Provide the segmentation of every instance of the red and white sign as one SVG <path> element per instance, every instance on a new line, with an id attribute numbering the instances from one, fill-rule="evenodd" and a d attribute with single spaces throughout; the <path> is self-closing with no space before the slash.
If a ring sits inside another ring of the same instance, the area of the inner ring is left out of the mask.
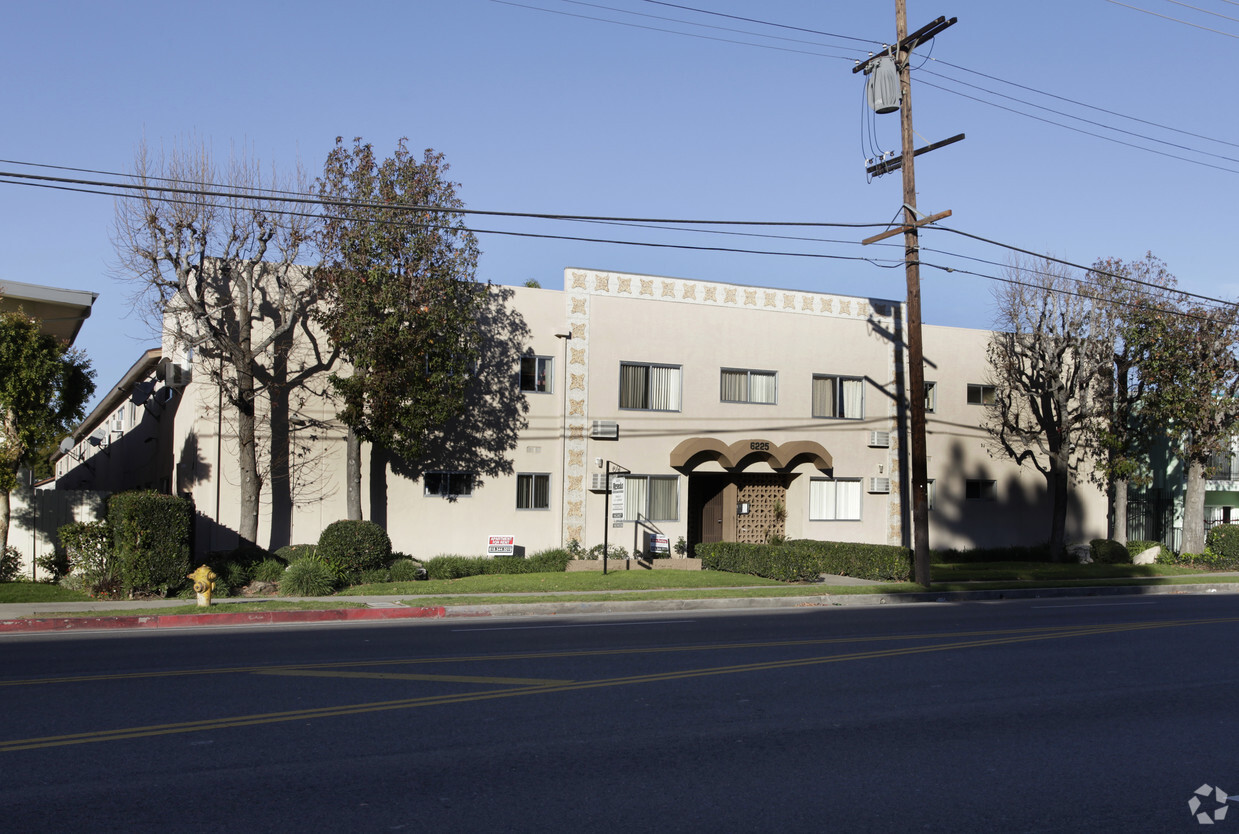
<path id="1" fill-rule="evenodd" d="M 488 537 L 487 556 L 511 556 L 515 554 L 515 537 L 511 535 L 492 535 Z"/>

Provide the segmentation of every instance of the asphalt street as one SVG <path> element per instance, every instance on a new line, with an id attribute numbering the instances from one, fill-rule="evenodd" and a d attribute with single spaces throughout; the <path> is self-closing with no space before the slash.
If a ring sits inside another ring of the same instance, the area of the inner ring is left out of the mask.
<path id="1" fill-rule="evenodd" d="M 1228 655 L 1239 630 L 1239 596 L 1163 595 L 803 609 L 768 612 L 659 612 L 620 616 L 411 620 L 379 624 L 8 635 L 0 638 L 2 703 L 0 819 L 12 831 L 424 830 L 575 831 L 1168 831 L 1201 829 L 1188 801 L 1209 815 L 1230 804 L 1194 793 L 1203 785 L 1239 791 L 1236 670 Z M 1239 812 L 1214 824 L 1239 826 Z"/>

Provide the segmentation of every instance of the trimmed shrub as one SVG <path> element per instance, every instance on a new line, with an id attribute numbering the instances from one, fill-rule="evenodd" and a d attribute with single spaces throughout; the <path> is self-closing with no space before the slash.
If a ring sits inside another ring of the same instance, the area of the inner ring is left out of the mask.
<path id="1" fill-rule="evenodd" d="M 419 573 L 423 571 L 422 566 L 414 560 L 406 558 L 402 558 L 394 560 L 389 568 L 389 576 L 391 582 L 401 582 L 414 581 L 419 578 Z"/>
<path id="2" fill-rule="evenodd" d="M 622 559 L 626 559 L 628 555 L 628 551 L 624 547 L 617 544 L 608 544 L 608 554 L 607 558 L 611 560 Z M 601 559 L 603 548 L 603 544 L 597 544 L 590 548 L 587 555 L 582 558 L 593 560 L 597 560 Z"/>
<path id="3" fill-rule="evenodd" d="M 283 560 L 286 564 L 290 565 L 304 558 L 313 558 L 316 554 L 317 548 L 317 544 L 298 544 L 296 545 L 290 545 L 279 548 L 275 553 L 275 557 Z"/>
<path id="4" fill-rule="evenodd" d="M 35 564 L 41 570 L 50 575 L 45 581 L 52 583 L 58 583 L 64 577 L 69 575 L 70 571 L 68 555 L 61 549 L 57 548 L 50 552 L 35 558 Z"/>
<path id="5" fill-rule="evenodd" d="M 1126 546 L 1116 541 L 1107 539 L 1093 539 L 1090 544 L 1093 560 L 1098 563 L 1105 564 L 1121 564 L 1130 563 L 1132 558 Z"/>
<path id="6" fill-rule="evenodd" d="M 360 572 L 355 576 L 355 580 L 353 584 L 362 585 L 385 584 L 390 581 L 390 574 L 388 568 L 379 568 Z"/>
<path id="7" fill-rule="evenodd" d="M 1239 526 L 1224 524 L 1218 524 L 1209 529 L 1206 539 L 1206 549 L 1216 557 L 1218 569 L 1232 570 L 1239 566 Z"/>
<path id="8" fill-rule="evenodd" d="M 356 575 L 366 571 L 384 568 L 391 559 L 391 542 L 385 530 L 374 522 L 358 520 L 340 520 L 328 525 L 320 536 L 315 556 L 334 570 L 340 576 Z"/>
<path id="9" fill-rule="evenodd" d="M 112 550 L 119 567 L 124 589 L 130 594 L 150 594 L 165 595 L 184 586 L 189 572 L 190 536 L 193 507 L 189 500 L 150 491 L 139 491 L 115 494 L 108 500 L 108 523 L 112 533 Z"/>
<path id="10" fill-rule="evenodd" d="M 68 561 L 70 574 L 81 576 L 85 590 L 93 595 L 101 585 L 106 585 L 109 594 L 114 590 L 119 578 L 119 568 L 112 555 L 111 545 L 112 535 L 106 521 L 74 522 L 59 527 L 58 536 Z"/>
<path id="11" fill-rule="evenodd" d="M 792 582 L 816 581 L 822 573 L 885 581 L 909 581 L 912 572 L 911 553 L 907 548 L 893 546 L 808 540 L 794 540 L 777 545 L 724 542 L 697 545 L 696 552 L 704 568 L 752 575 Z"/>
<path id="12" fill-rule="evenodd" d="M 428 560 L 424 565 L 429 579 L 456 579 L 485 573 L 485 566 L 481 563 L 491 561 L 486 559 L 453 555 L 441 555 Z"/>
<path id="13" fill-rule="evenodd" d="M 5 546 L 0 552 L 0 582 L 10 582 L 17 581 L 22 559 L 20 552 L 14 546 Z"/>
<path id="14" fill-rule="evenodd" d="M 251 581 L 278 583 L 282 580 L 285 573 L 286 564 L 277 557 L 272 556 L 255 565 L 251 575 Z"/>
<path id="15" fill-rule="evenodd" d="M 279 591 L 280 596 L 313 597 L 331 595 L 336 589 L 336 577 L 325 563 L 312 559 L 301 559 L 288 566 L 280 582 Z"/>

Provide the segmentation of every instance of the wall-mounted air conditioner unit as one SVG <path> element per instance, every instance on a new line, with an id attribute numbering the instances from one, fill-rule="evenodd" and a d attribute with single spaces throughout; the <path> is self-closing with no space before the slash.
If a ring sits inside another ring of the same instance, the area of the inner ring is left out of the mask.
<path id="1" fill-rule="evenodd" d="M 875 494 L 886 494 L 890 493 L 890 479 L 881 477 L 872 477 L 868 479 L 868 492 Z"/>
<path id="2" fill-rule="evenodd" d="M 183 388 L 192 381 L 192 366 L 188 361 L 165 360 L 160 364 L 160 376 L 167 387 L 175 389 Z"/>
<path id="3" fill-rule="evenodd" d="M 607 489 L 607 479 L 605 473 L 591 473 L 590 488 L 590 492 L 605 492 Z"/>
<path id="4" fill-rule="evenodd" d="M 592 422 L 590 435 L 591 439 L 608 439 L 613 440 L 618 439 L 619 426 L 617 421 L 596 420 Z"/>
<path id="5" fill-rule="evenodd" d="M 869 434 L 868 446 L 872 448 L 889 448 L 890 444 L 890 433 L 885 431 L 870 431 Z"/>

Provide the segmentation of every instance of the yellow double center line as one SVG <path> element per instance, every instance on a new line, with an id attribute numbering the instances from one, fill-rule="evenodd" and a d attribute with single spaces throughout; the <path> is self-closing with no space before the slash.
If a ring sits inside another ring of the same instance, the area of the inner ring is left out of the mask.
<path id="1" fill-rule="evenodd" d="M 381 701 L 357 704 L 256 714 L 41 737 L 0 742 L 0 752 L 8 752 L 315 719 L 555 693 L 795 668 L 833 663 L 884 658 L 1067 638 L 1193 625 L 1239 623 L 1239 617 L 1084 626 L 859 638 L 832 638 L 813 640 L 684 647 L 665 647 L 433 659 L 349 662 L 288 667 L 235 667 L 230 669 L 50 678 L 3 682 L 9 686 L 181 675 L 243 673 L 422 680 L 510 685 L 505 689 Z M 347 667 L 528 659 L 545 659 L 626 654 L 778 647 L 901 640 L 926 640 L 963 637 L 947 642 L 823 656 L 680 670 L 586 681 L 441 675 L 412 675 L 342 671 Z"/>

